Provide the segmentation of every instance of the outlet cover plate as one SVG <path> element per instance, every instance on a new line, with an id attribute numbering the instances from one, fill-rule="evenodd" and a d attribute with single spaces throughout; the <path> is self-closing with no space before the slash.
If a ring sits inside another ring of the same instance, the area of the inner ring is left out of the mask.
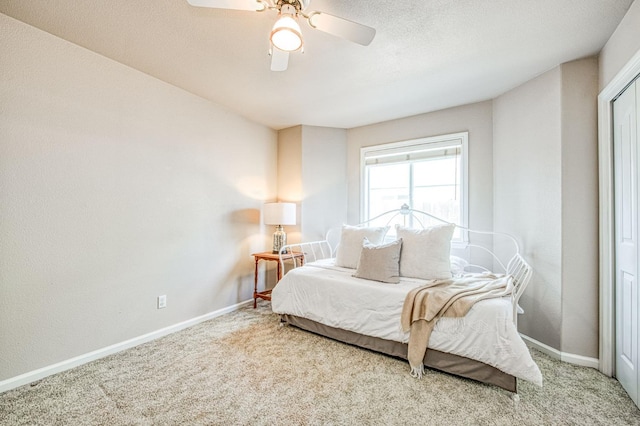
<path id="1" fill-rule="evenodd" d="M 167 297 L 166 295 L 162 295 L 157 297 L 157 309 L 159 309 L 166 308 L 167 304 Z"/>

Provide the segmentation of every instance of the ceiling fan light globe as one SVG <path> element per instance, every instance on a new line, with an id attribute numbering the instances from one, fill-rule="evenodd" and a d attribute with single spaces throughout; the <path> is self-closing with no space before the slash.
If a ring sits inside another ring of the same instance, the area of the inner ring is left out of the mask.
<path id="1" fill-rule="evenodd" d="M 301 31 L 300 27 L 295 19 L 291 15 L 283 14 L 276 22 L 271 32 L 270 39 L 273 45 L 278 49 L 289 52 L 295 51 L 301 48 L 303 43 Z"/>

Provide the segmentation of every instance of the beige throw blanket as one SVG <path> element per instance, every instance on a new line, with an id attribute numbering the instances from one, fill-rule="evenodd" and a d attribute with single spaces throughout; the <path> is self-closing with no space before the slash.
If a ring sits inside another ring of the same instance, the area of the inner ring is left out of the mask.
<path id="1" fill-rule="evenodd" d="M 421 378 L 424 371 L 423 361 L 431 333 L 439 317 L 463 317 L 476 302 L 484 299 L 502 297 L 512 293 L 513 287 L 511 276 L 489 274 L 485 273 L 456 279 L 435 281 L 412 290 L 406 296 L 402 312 L 401 323 L 404 332 L 410 331 L 408 347 L 408 358 L 411 368 L 411 376 Z"/>

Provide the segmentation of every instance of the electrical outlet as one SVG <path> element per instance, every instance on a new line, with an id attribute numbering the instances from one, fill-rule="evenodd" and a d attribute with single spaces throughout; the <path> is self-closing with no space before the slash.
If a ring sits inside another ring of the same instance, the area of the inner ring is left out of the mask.
<path id="1" fill-rule="evenodd" d="M 157 297 L 157 309 L 159 309 L 166 308 L 167 304 L 167 297 L 166 295 L 162 295 Z"/>

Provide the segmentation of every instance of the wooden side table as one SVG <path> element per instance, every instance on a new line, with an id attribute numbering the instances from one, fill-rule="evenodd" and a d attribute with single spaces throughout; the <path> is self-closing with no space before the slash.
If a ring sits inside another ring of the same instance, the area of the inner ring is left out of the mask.
<path id="1" fill-rule="evenodd" d="M 274 254 L 271 252 L 252 253 L 255 261 L 254 288 L 253 296 L 254 298 L 254 308 L 257 308 L 257 300 L 258 298 L 271 301 L 271 294 L 272 290 L 265 290 L 258 293 L 258 267 L 260 260 L 271 261 L 275 261 L 277 264 L 277 282 L 281 279 L 283 274 L 282 267 L 280 260 L 279 254 Z M 298 252 L 294 252 L 283 255 L 283 260 L 299 260 L 301 265 L 304 265 L 304 253 Z"/>

